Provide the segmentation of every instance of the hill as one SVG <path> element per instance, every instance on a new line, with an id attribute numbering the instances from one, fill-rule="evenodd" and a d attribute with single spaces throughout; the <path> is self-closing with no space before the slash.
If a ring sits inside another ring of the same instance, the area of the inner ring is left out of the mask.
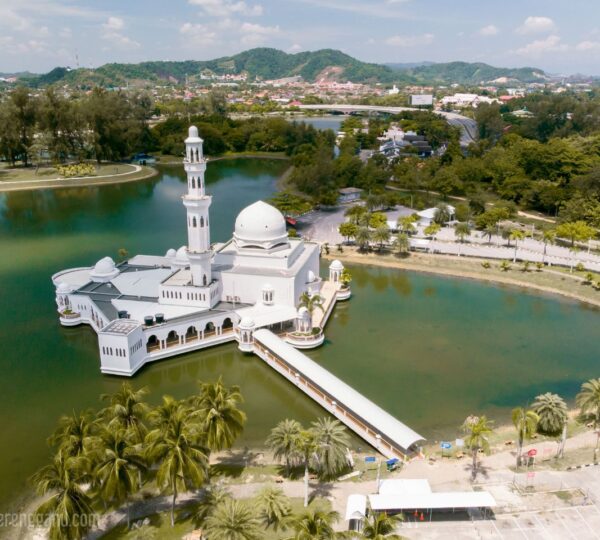
<path id="1" fill-rule="evenodd" d="M 273 48 L 255 48 L 235 55 L 207 61 L 151 61 L 133 64 L 109 63 L 95 69 L 80 68 L 74 69 L 58 67 L 43 75 L 26 74 L 20 78 L 25 83 L 36 87 L 52 84 L 71 84 L 86 87 L 98 85 L 109 87 L 122 86 L 131 83 L 181 83 L 187 80 L 199 80 L 201 75 L 210 76 L 247 74 L 249 80 L 268 80 L 299 76 L 310 83 L 322 79 L 340 81 L 421 84 L 474 84 L 503 77 L 528 82 L 543 80 L 546 74 L 534 68 L 504 69 L 478 63 L 455 62 L 444 64 L 423 63 L 386 65 L 362 62 L 338 50 L 327 49 L 289 54 Z"/>
<path id="2" fill-rule="evenodd" d="M 449 84 L 453 83 L 466 84 L 479 84 L 483 82 L 490 82 L 499 80 L 503 82 L 513 80 L 525 83 L 549 80 L 543 70 L 531 67 L 517 68 L 497 68 L 484 63 L 452 62 L 448 63 L 426 63 L 412 67 L 408 67 L 395 64 L 387 64 L 416 82 L 426 83 Z"/>

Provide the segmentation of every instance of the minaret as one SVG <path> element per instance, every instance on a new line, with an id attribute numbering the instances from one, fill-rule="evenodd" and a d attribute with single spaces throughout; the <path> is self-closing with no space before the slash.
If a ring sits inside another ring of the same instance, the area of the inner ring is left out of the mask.
<path id="1" fill-rule="evenodd" d="M 204 176 L 206 168 L 206 161 L 203 155 L 203 140 L 199 137 L 197 127 L 191 126 L 188 133 L 188 137 L 185 141 L 186 149 L 186 156 L 184 160 L 184 168 L 187 174 L 188 192 L 183 197 L 183 203 L 187 210 L 188 246 L 188 254 L 192 276 L 192 282 L 194 286 L 208 286 L 211 282 L 211 257 L 209 219 L 209 209 L 212 197 L 205 194 L 205 183 Z"/>

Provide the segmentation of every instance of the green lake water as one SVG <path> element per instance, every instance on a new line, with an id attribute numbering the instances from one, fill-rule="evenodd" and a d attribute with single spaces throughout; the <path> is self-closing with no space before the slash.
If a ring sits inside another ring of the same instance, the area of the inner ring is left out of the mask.
<path id="1" fill-rule="evenodd" d="M 326 345 L 308 354 L 327 368 L 429 439 L 456 435 L 456 428 L 468 413 L 485 413 L 504 421 L 511 406 L 524 404 L 541 391 L 557 391 L 571 400 L 583 379 L 600 375 L 597 346 L 600 312 L 571 302 L 473 282 L 377 268 L 354 267 L 353 300 L 338 306 L 328 325 Z M 0 512 L 28 491 L 27 478 L 48 459 L 45 441 L 60 414 L 76 409 L 99 406 L 98 394 L 116 390 L 122 379 L 100 375 L 96 336 L 88 327 L 65 329 L 58 324 L 50 275 L 61 269 L 91 264 L 123 247 L 134 253 L 162 253 L 185 243 L 185 212 L 180 199 L 186 184 L 182 168 L 168 167 L 156 179 L 112 186 L 0 194 L 0 368 Z M 132 381 L 149 387 L 153 402 L 166 392 L 180 398 L 195 392 L 197 379 L 212 380 L 222 375 L 226 383 L 241 385 L 249 421 L 240 445 L 259 446 L 272 426 L 287 416 L 307 423 L 324 412 L 256 358 L 243 355 L 231 344 L 163 361 L 144 368 Z M 214 196 L 211 212 L 212 241 L 226 240 L 231 234 L 236 214 L 256 199 L 268 198 L 288 164 L 269 160 L 229 160 L 210 163 L 207 173 L 208 190 Z"/>

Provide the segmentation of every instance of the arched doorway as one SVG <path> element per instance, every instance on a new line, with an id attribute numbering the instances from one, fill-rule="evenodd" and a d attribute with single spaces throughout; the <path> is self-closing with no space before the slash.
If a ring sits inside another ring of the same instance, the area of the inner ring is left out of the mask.
<path id="1" fill-rule="evenodd" d="M 187 342 L 194 341 L 198 339 L 198 332 L 194 326 L 190 326 L 187 330 L 186 334 L 185 335 L 185 341 Z"/>
<path id="2" fill-rule="evenodd" d="M 179 337 L 176 331 L 172 329 L 167 336 L 166 343 L 167 347 L 169 347 L 174 346 L 179 344 Z"/>
<path id="3" fill-rule="evenodd" d="M 152 335 L 148 338 L 146 346 L 147 352 L 151 352 L 160 348 L 160 345 L 158 339 L 156 335 Z"/>
<path id="4" fill-rule="evenodd" d="M 222 332 L 225 333 L 231 332 L 233 329 L 233 324 L 232 319 L 228 317 L 223 321 L 222 326 Z"/>
<path id="5" fill-rule="evenodd" d="M 209 337 L 215 335 L 215 325 L 211 322 L 210 322 L 206 324 L 204 331 L 204 338 Z"/>

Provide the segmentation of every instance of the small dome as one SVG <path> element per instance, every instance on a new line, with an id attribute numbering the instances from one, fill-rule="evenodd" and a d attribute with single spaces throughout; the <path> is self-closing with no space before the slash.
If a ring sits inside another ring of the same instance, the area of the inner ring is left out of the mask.
<path id="1" fill-rule="evenodd" d="M 181 246 L 176 252 L 175 257 L 177 262 L 186 263 L 190 262 L 187 253 L 187 247 L 185 246 Z"/>
<path id="2" fill-rule="evenodd" d="M 313 283 L 316 279 L 316 277 L 313 271 L 311 270 L 310 269 L 307 273 L 306 280 L 307 283 Z"/>
<path id="3" fill-rule="evenodd" d="M 274 207 L 262 201 L 257 201 L 240 212 L 236 220 L 234 236 L 238 247 L 253 247 L 266 249 L 270 249 L 275 246 L 288 243 L 288 239 L 285 220 L 281 212 Z"/>
<path id="4" fill-rule="evenodd" d="M 253 319 L 249 317 L 245 317 L 243 318 L 242 318 L 239 326 L 245 328 L 251 328 L 255 326 L 255 323 Z"/>
<path id="5" fill-rule="evenodd" d="M 310 314 L 307 308 L 303 306 L 298 309 L 298 314 L 297 312 L 298 318 L 303 318 L 308 314 Z"/>
<path id="6" fill-rule="evenodd" d="M 60 282 L 57 287 L 56 289 L 57 293 L 63 294 L 68 293 L 71 291 L 71 287 L 66 283 L 64 282 Z"/>
<path id="7" fill-rule="evenodd" d="M 115 263 L 111 257 L 107 256 L 99 260 L 95 265 L 93 269 L 90 273 L 90 277 L 95 281 L 108 281 L 118 275 L 119 271 L 116 267 Z"/>
<path id="8" fill-rule="evenodd" d="M 168 250 L 165 255 L 166 258 L 172 258 L 176 257 L 176 250 L 172 248 Z"/>
<path id="9" fill-rule="evenodd" d="M 197 127 L 193 125 L 189 127 L 188 132 L 188 137 L 185 141 L 185 143 L 202 143 L 203 141 L 199 136 L 198 128 Z"/>
<path id="10" fill-rule="evenodd" d="M 340 271 L 344 269 L 344 267 L 342 263 L 338 260 L 334 260 L 329 267 L 331 270 Z"/>
<path id="11" fill-rule="evenodd" d="M 268 283 L 264 285 L 263 284 L 262 291 L 265 292 L 269 292 L 274 291 L 274 289 L 272 285 Z"/>

